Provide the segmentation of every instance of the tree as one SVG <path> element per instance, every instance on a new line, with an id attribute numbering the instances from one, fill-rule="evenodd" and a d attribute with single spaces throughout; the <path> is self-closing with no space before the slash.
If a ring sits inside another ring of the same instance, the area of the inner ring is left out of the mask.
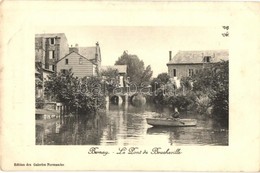
<path id="1" fill-rule="evenodd" d="M 149 64 L 144 71 L 141 77 L 141 79 L 142 83 L 147 82 L 149 82 L 153 74 L 153 70 L 152 72 L 151 67 Z"/>
<path id="2" fill-rule="evenodd" d="M 118 70 L 113 68 L 109 68 L 105 70 L 103 70 L 101 71 L 101 75 L 104 79 L 105 83 L 104 84 L 106 88 L 109 93 L 112 93 L 115 88 L 117 87 L 117 82 L 118 84 L 117 78 L 119 75 Z"/>
<path id="3" fill-rule="evenodd" d="M 198 93 L 200 96 L 200 93 L 206 94 L 209 97 L 210 101 L 210 105 L 212 106 L 213 110 L 212 109 L 215 118 L 220 119 L 227 123 L 228 121 L 229 99 L 229 61 L 222 61 L 217 63 L 211 64 L 201 70 L 193 76 L 192 76 L 191 80 L 193 84 L 193 86 L 192 91 Z"/>
<path id="4" fill-rule="evenodd" d="M 152 71 L 150 66 L 147 66 L 145 69 L 144 62 L 137 57 L 139 56 L 129 54 L 125 51 L 124 50 L 123 55 L 122 54 L 115 63 L 115 65 L 127 65 L 127 74 L 131 81 L 136 84 L 139 85 L 144 82 L 145 82 L 149 81 L 152 75 Z"/>
<path id="5" fill-rule="evenodd" d="M 53 74 L 49 76 L 47 81 L 45 83 L 45 94 L 53 96 L 56 101 L 64 103 L 68 107 L 69 107 L 71 111 L 77 111 L 81 113 L 85 113 L 90 111 L 94 111 L 100 108 L 103 108 L 105 104 L 105 98 L 102 92 L 101 88 L 102 84 L 100 79 L 96 77 L 92 77 L 80 79 L 73 76 L 71 69 L 63 73 Z"/>
<path id="6" fill-rule="evenodd" d="M 167 84 L 170 80 L 170 76 L 166 73 L 159 73 L 161 74 L 157 74 L 159 75 L 151 81 L 152 91 L 154 91 L 159 88 L 163 85 Z"/>
<path id="7" fill-rule="evenodd" d="M 117 69 L 112 68 L 108 68 L 105 70 L 101 70 L 100 74 L 108 79 L 115 79 L 119 74 Z"/>

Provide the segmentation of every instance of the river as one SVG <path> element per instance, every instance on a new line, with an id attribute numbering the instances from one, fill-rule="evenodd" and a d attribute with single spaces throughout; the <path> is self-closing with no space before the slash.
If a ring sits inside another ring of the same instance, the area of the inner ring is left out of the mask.
<path id="1" fill-rule="evenodd" d="M 91 115 L 73 116 L 68 117 L 62 120 L 58 119 L 43 120 L 39 124 L 36 119 L 36 145 L 91 145 L 114 146 L 119 145 L 128 146 L 143 145 L 158 146 L 171 145 L 178 146 L 183 145 L 187 146 L 202 145 L 224 146 L 228 144 L 228 129 L 220 126 L 210 118 L 193 113 L 187 113 L 181 114 L 181 118 L 193 118 L 197 119 L 197 126 L 191 127 L 179 127 L 165 128 L 153 127 L 147 124 L 146 118 L 152 117 L 165 116 L 169 115 L 169 108 L 164 108 L 160 106 L 156 107 L 155 105 L 147 104 L 142 107 L 135 107 L 129 104 L 125 105 L 114 105 L 110 104 L 106 110 L 102 110 L 95 116 Z"/>

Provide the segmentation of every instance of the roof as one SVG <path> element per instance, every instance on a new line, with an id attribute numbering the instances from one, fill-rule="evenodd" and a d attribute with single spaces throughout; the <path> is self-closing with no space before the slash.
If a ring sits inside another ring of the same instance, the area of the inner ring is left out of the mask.
<path id="1" fill-rule="evenodd" d="M 95 64 L 95 61 L 93 59 L 89 59 L 84 56 L 83 56 L 80 54 L 74 51 L 73 51 L 69 53 L 62 58 L 57 61 L 58 64 L 61 60 L 62 60 L 67 57 L 71 54 L 74 53 L 87 60 L 94 64 Z"/>
<path id="2" fill-rule="evenodd" d="M 206 56 L 210 56 L 212 57 L 210 61 L 210 62 L 215 63 L 213 62 L 218 62 L 222 60 L 228 60 L 229 56 L 229 51 L 227 50 L 205 50 L 203 51 L 180 51 L 173 57 L 171 61 L 167 63 L 167 65 L 172 64 L 194 64 L 203 63 L 204 57 Z"/>
<path id="3" fill-rule="evenodd" d="M 101 66 L 101 70 L 106 70 L 110 68 L 115 69 L 119 70 L 118 71 L 118 73 L 127 73 L 127 65 L 115 65 L 113 66 Z"/>
<path id="4" fill-rule="evenodd" d="M 93 59 L 97 58 L 96 57 L 96 47 L 78 47 L 78 53 L 83 56 L 90 60 Z"/>
<path id="5" fill-rule="evenodd" d="M 47 34 L 43 33 L 45 34 L 35 34 L 35 37 L 46 37 L 44 38 L 51 37 L 56 37 L 57 36 L 62 37 L 66 37 L 64 33 L 45 33 Z"/>

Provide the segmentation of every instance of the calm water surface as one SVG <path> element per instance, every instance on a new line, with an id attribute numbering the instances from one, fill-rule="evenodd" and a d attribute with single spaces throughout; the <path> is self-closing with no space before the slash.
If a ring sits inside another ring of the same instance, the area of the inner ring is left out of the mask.
<path id="1" fill-rule="evenodd" d="M 148 104 L 140 108 L 134 107 L 130 105 L 109 105 L 108 109 L 99 113 L 95 116 L 90 116 L 92 115 L 75 117 L 75 116 L 68 117 L 63 120 L 55 119 L 36 121 L 36 145 L 100 145 L 104 146 L 123 145 L 127 145 L 131 146 L 136 145 L 149 145 L 153 146 L 158 145 L 158 146 L 167 145 L 185 145 L 189 146 L 198 145 L 228 145 L 228 130 L 218 125 L 212 120 L 199 115 L 188 113 L 190 114 L 182 114 L 180 118 L 193 118 L 197 119 L 197 126 L 193 127 L 180 127 L 164 128 L 152 127 L 146 123 L 146 118 L 156 117 L 169 115 L 170 112 L 168 108 L 157 107 Z M 91 117 L 92 118 L 86 118 L 84 117 Z"/>

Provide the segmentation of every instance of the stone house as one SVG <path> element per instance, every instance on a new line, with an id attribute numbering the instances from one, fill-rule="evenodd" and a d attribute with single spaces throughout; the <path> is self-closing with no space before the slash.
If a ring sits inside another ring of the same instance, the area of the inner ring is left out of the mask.
<path id="1" fill-rule="evenodd" d="M 172 53 L 173 52 L 169 51 L 169 62 L 167 63 L 168 71 L 169 76 L 175 80 L 179 80 L 183 77 L 186 77 L 191 76 L 197 72 L 198 70 L 203 68 L 209 64 L 219 62 L 222 60 L 228 60 L 229 58 L 229 54 L 228 50 L 205 50 L 203 51 L 179 51 L 172 59 Z"/>
<path id="2" fill-rule="evenodd" d="M 35 63 L 40 64 L 40 66 L 44 69 L 56 72 L 56 62 L 66 55 L 69 51 L 69 47 L 67 39 L 64 33 L 50 33 L 48 34 L 36 34 L 35 37 Z"/>

